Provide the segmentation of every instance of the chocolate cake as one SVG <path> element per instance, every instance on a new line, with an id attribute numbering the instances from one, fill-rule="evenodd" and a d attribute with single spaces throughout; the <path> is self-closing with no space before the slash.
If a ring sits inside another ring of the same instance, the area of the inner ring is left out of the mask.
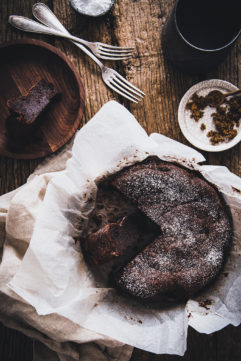
<path id="1" fill-rule="evenodd" d="M 22 96 L 15 99 L 10 99 L 7 101 L 7 105 L 11 114 L 7 120 L 6 125 L 8 131 L 11 137 L 18 138 L 24 137 L 25 138 L 30 137 L 37 123 L 39 117 L 55 97 L 59 94 L 52 83 L 47 82 L 46 80 L 42 79 L 36 85 L 31 88 L 29 92 L 26 96 Z"/>
<path id="2" fill-rule="evenodd" d="M 113 269 L 111 277 L 116 287 L 126 294 L 133 296 L 148 303 L 168 301 L 178 301 L 186 299 L 195 294 L 213 281 L 222 269 L 232 241 L 232 223 L 229 211 L 217 189 L 201 177 L 197 172 L 186 169 L 178 165 L 162 161 L 154 156 L 140 163 L 125 168 L 109 180 L 109 192 L 118 191 L 121 197 L 138 209 L 149 220 L 159 229 L 148 241 L 143 248 L 143 242 L 137 247 L 129 260 L 117 268 Z M 125 243 L 125 236 L 123 232 L 121 243 Z M 115 234 L 112 234 L 112 242 L 115 243 Z M 96 245 L 99 238 L 95 236 Z M 129 229 L 133 226 L 129 222 Z M 105 236 L 101 230 L 101 237 Z M 98 246 L 95 251 L 98 253 Z"/>
<path id="3" fill-rule="evenodd" d="M 140 237 L 140 231 L 137 223 L 134 216 L 129 216 L 123 218 L 120 222 L 116 223 L 111 223 L 106 225 L 102 227 L 96 232 L 89 235 L 86 244 L 86 253 L 88 258 L 93 265 L 99 265 L 109 261 L 116 257 L 124 255 L 128 248 L 136 243 Z"/>
<path id="4" fill-rule="evenodd" d="M 159 232 L 159 228 L 152 224 L 144 215 L 137 211 L 135 213 L 125 216 L 118 222 L 112 223 L 108 223 L 95 232 L 89 234 L 84 245 L 86 257 L 91 264 L 95 266 L 98 266 L 122 256 L 126 259 L 133 253 L 135 254 L 139 249 L 150 242 Z"/>

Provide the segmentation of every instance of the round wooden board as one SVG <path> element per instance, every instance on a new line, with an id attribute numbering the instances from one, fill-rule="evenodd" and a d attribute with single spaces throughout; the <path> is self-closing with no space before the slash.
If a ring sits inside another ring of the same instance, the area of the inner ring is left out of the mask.
<path id="1" fill-rule="evenodd" d="M 83 113 L 85 105 L 85 94 L 82 82 L 72 64 L 64 53 L 50 44 L 38 40 L 30 39 L 10 42 L 0 45 L 0 154 L 11 158 L 22 159 L 33 159 L 43 157 L 56 151 L 68 141 L 76 131 L 80 123 Z M 44 79 L 52 83 L 61 94 L 60 99 L 53 102 L 44 114 L 34 136 L 34 141 L 25 145 L 16 144 L 8 135 L 6 129 L 6 120 L 10 114 L 6 104 L 8 99 L 27 94 L 31 87 L 35 85 L 40 79 Z"/>

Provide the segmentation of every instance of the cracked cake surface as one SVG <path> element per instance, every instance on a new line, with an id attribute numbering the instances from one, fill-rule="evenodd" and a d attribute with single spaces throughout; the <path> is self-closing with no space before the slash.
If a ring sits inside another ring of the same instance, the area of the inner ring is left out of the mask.
<path id="1" fill-rule="evenodd" d="M 125 293 L 145 301 L 151 302 L 184 300 L 198 292 L 213 281 L 220 272 L 223 266 L 232 242 L 232 223 L 229 211 L 222 197 L 215 187 L 206 181 L 196 172 L 175 164 L 162 161 L 158 158 L 152 156 L 144 161 L 125 168 L 113 176 L 110 180 L 110 192 L 118 192 L 128 204 L 134 207 L 156 226 L 158 231 L 148 239 L 147 245 L 142 243 L 125 263 L 113 269 L 111 277 L 114 281 L 116 287 Z"/>

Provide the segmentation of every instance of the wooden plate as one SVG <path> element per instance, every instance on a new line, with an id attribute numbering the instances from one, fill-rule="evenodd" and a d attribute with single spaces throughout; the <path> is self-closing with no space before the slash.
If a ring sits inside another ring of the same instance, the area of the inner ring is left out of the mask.
<path id="1" fill-rule="evenodd" d="M 83 85 L 78 75 L 73 66 L 65 54 L 50 44 L 38 40 L 30 39 L 11 42 L 0 45 L 0 154 L 11 158 L 22 159 L 32 159 L 42 157 L 54 152 L 66 143 L 73 135 L 76 131 L 79 125 L 83 114 L 85 95 Z M 60 99 L 52 103 L 48 109 L 44 114 L 34 136 L 34 141 L 25 145 L 17 145 L 8 135 L 6 129 L 6 120 L 10 114 L 6 104 L 8 99 L 27 94 L 30 88 L 36 84 L 40 79 L 44 79 L 52 83 L 61 93 Z"/>

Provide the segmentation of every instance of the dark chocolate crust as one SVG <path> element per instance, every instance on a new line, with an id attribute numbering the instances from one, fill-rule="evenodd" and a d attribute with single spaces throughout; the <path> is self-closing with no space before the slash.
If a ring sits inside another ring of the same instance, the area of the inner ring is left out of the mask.
<path id="1" fill-rule="evenodd" d="M 116 286 L 122 291 L 139 299 L 149 302 L 178 301 L 186 299 L 195 294 L 213 281 L 220 272 L 232 242 L 232 222 L 226 206 L 221 196 L 216 188 L 203 179 L 197 172 L 191 171 L 175 164 L 163 162 L 157 158 L 148 158 L 147 160 L 124 169 L 113 178 L 112 183 L 127 199 L 135 204 L 143 213 L 160 227 L 160 232 L 158 236 L 128 263 L 112 275 Z"/>

